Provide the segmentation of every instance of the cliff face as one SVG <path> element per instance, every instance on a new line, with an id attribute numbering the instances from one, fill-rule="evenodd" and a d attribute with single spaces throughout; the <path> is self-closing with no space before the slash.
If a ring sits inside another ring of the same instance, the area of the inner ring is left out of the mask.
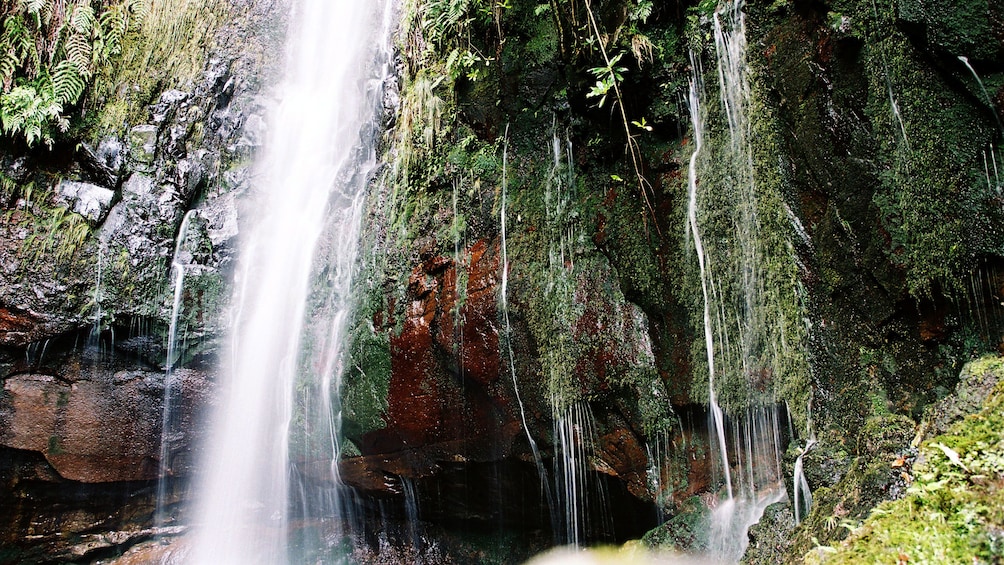
<path id="1" fill-rule="evenodd" d="M 149 537 L 159 477 L 168 477 L 171 508 L 181 498 L 203 430 L 203 412 L 210 405 L 222 332 L 225 327 L 236 238 L 240 230 L 237 195 L 247 191 L 251 156 L 263 133 L 264 103 L 257 97 L 275 69 L 265 53 L 278 48 L 285 8 L 274 3 L 189 3 L 151 8 L 139 30 L 127 36 L 116 65 L 97 77 L 65 136 L 51 147 L 26 148 L 21 140 L 4 138 L 0 170 L 4 216 L 0 226 L 3 263 L 0 272 L 0 366 L 4 386 L 0 399 L 0 495 L 3 562 L 90 560 Z M 175 401 L 170 444 L 161 451 L 166 382 Z M 177 348 L 166 343 L 174 309 L 177 265 L 184 269 L 185 280 L 177 299 Z"/>
<path id="2" fill-rule="evenodd" d="M 752 2 L 745 6 L 746 167 L 737 165 L 718 74 L 715 2 L 553 1 L 546 3 L 402 2 L 397 84 L 388 90 L 383 172 L 372 183 L 356 284 L 357 302 L 342 393 L 343 479 L 372 508 L 406 518 L 405 501 L 417 502 L 424 521 L 448 529 L 462 523 L 539 533 L 568 524 L 549 515 L 539 473 L 555 481 L 576 444 L 591 491 L 608 493 L 585 537 L 622 541 L 657 525 L 656 512 L 687 516 L 695 496 L 717 491 L 707 428 L 708 377 L 701 278 L 689 216 L 688 168 L 698 142 L 687 102 L 691 80 L 702 86 L 703 149 L 693 165 L 698 189 L 696 217 L 712 268 L 720 402 L 737 421 L 754 408 L 785 406 L 786 477 L 809 436 L 818 441 L 803 461 L 809 485 L 826 491 L 785 550 L 792 560 L 845 534 L 827 518 L 862 519 L 877 501 L 903 491 L 888 465 L 909 448 L 924 409 L 953 390 L 965 359 L 1002 348 L 1003 218 L 1004 13 L 993 1 L 965 0 L 952 9 L 919 0 L 878 1 Z M 251 158 L 267 127 L 263 89 L 273 78 L 286 6 L 276 2 L 185 3 L 172 18 L 155 13 L 83 105 L 73 136 L 48 151 L 3 140 L 0 290 L 0 475 L 8 486 L 0 517 L 12 562 L 99 554 L 148 535 L 155 478 L 173 476 L 175 501 L 183 500 L 225 330 L 243 202 L 253 197 Z M 164 462 L 161 441 L 165 369 L 173 365 L 181 413 Z M 177 347 L 167 359 L 177 271 L 184 270 Z M 298 452 L 297 467 L 309 481 L 317 462 Z M 128 532 L 95 541 L 95 531 Z M 781 509 L 771 519 L 793 526 Z"/>

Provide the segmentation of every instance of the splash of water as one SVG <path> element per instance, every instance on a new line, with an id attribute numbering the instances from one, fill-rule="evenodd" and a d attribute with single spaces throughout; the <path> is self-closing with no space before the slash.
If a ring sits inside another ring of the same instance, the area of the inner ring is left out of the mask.
<path id="1" fill-rule="evenodd" d="M 958 56 L 959 59 L 974 77 L 978 84 L 992 112 L 1000 130 L 1004 135 L 1004 123 L 1002 123 L 1001 119 L 996 110 L 993 100 L 980 77 L 974 68 L 970 63 L 967 57 L 963 56 Z"/>
<path id="2" fill-rule="evenodd" d="M 281 564 L 290 561 L 288 538 L 290 495 L 290 432 L 297 384 L 322 382 L 321 397 L 337 396 L 336 375 L 340 352 L 329 353 L 325 376 L 298 371 L 307 301 L 318 244 L 332 217 L 337 225 L 333 254 L 341 257 L 334 269 L 340 272 L 335 288 L 351 276 L 353 255 L 344 251 L 356 247 L 359 214 L 354 212 L 373 166 L 373 144 L 382 98 L 382 84 L 387 72 L 390 0 L 301 0 L 296 4 L 283 78 L 260 165 L 260 183 L 255 186 L 258 212 L 250 233 L 244 237 L 232 319 L 232 344 L 198 486 L 190 561 L 199 564 Z M 335 315 L 327 332 L 335 342 L 342 342 L 344 315 Z"/>

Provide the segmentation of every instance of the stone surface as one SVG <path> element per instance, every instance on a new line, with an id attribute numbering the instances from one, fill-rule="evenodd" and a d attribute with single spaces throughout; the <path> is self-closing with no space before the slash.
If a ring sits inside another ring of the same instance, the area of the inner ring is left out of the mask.
<path id="1" fill-rule="evenodd" d="M 156 479 L 161 476 L 161 429 L 164 388 L 163 373 L 147 371 L 119 371 L 108 375 L 99 367 L 88 367 L 84 364 L 77 373 L 60 377 L 40 374 L 21 374 L 6 378 L 0 403 L 0 446 L 41 453 L 61 478 L 82 483 L 124 482 Z M 190 452 L 192 438 L 199 436 L 194 426 L 193 411 L 206 400 L 201 396 L 207 385 L 205 377 L 188 371 L 180 377 L 184 403 L 174 408 L 181 414 L 177 422 L 187 424 L 172 441 L 172 448 L 182 453 Z M 174 462 L 169 472 L 183 474 L 191 465 L 190 461 Z"/>
<path id="2" fill-rule="evenodd" d="M 84 216 L 92 223 L 99 224 L 103 221 L 111 205 L 114 195 L 114 191 L 103 187 L 87 183 L 68 181 L 62 181 L 56 189 L 56 201 L 75 212 Z"/>

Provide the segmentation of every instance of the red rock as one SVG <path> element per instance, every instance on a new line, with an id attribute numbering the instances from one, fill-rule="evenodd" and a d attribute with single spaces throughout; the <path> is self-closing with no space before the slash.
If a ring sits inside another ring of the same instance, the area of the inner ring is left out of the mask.
<path id="1" fill-rule="evenodd" d="M 484 458 L 493 457 L 500 447 L 510 448 L 513 437 L 523 432 L 515 422 L 509 390 L 499 384 L 501 365 L 498 334 L 495 328 L 499 260 L 497 245 L 478 240 L 470 249 L 465 300 L 460 304 L 457 265 L 451 258 L 427 254 L 421 264 L 415 266 L 409 279 L 405 316 L 400 333 L 391 336 L 392 371 L 385 428 L 365 434 L 360 447 L 365 457 L 349 466 L 375 466 L 382 456 L 384 462 L 376 466 L 383 468 L 402 453 L 421 449 L 422 453 L 411 453 L 410 458 L 426 459 L 432 455 L 449 459 L 463 457 Z M 374 485 L 377 479 L 360 480 Z"/>
<path id="2" fill-rule="evenodd" d="M 19 347 L 24 346 L 43 337 L 40 318 L 32 313 L 0 307 L 0 345 Z"/>
<path id="3" fill-rule="evenodd" d="M 163 375 L 152 372 L 120 372 L 112 375 L 95 370 L 94 375 L 78 374 L 71 379 L 58 379 L 49 375 L 23 374 L 5 379 L 3 399 L 0 403 L 0 446 L 39 452 L 62 478 L 85 483 L 98 483 L 157 479 L 160 473 L 161 411 L 163 396 Z M 205 402 L 203 393 L 207 386 L 205 377 L 193 373 L 181 375 L 183 392 L 182 429 L 194 428 L 191 417 L 195 407 Z M 175 475 L 187 471 L 187 461 L 175 463 Z"/>

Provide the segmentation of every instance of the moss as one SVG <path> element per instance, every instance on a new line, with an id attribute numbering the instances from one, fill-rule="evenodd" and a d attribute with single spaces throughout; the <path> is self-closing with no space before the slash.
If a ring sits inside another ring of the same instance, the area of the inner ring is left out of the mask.
<path id="1" fill-rule="evenodd" d="M 345 436 L 355 441 L 368 432 L 385 427 L 385 417 L 388 404 L 388 394 L 391 376 L 390 342 L 388 334 L 375 332 L 371 325 L 361 325 L 353 330 L 351 355 L 352 363 L 345 376 L 342 399 L 343 415 L 343 429 Z"/>
<path id="2" fill-rule="evenodd" d="M 48 440 L 47 451 L 46 450 L 47 455 L 59 455 L 65 453 L 61 443 L 60 437 L 56 435 L 51 435 Z"/>
<path id="3" fill-rule="evenodd" d="M 806 316 L 794 241 L 797 236 L 789 199 L 793 197 L 780 142 L 780 127 L 773 103 L 766 66 L 750 55 L 748 83 L 749 94 L 736 112 L 747 117 L 738 127 L 747 130 L 733 139 L 719 95 L 720 85 L 715 61 L 705 66 L 702 118 L 704 126 L 703 148 L 697 162 L 698 171 L 697 221 L 705 253 L 708 296 L 714 339 L 715 385 L 718 401 L 727 412 L 740 413 L 748 406 L 769 405 L 779 399 L 787 400 L 799 428 L 806 424 L 809 393 L 809 367 L 804 352 L 807 339 Z M 704 294 L 695 258 L 687 261 L 688 273 L 685 284 L 695 336 L 703 336 Z M 708 362 L 703 339 L 698 338 L 692 346 L 693 399 L 708 400 Z"/>
<path id="4" fill-rule="evenodd" d="M 126 124 L 145 123 L 149 106 L 160 93 L 171 88 L 190 89 L 204 68 L 207 52 L 221 23 L 237 16 L 236 9 L 219 0 L 185 0 L 169 3 L 147 1 L 148 12 L 139 32 L 125 36 L 119 61 L 97 76 L 86 105 L 91 111 L 89 133 L 94 142 L 108 135 L 121 135 Z"/>
<path id="5" fill-rule="evenodd" d="M 929 295 L 936 286 L 957 293 L 962 275 L 973 268 L 976 257 L 989 248 L 1001 249 L 1001 238 L 982 229 L 980 215 L 999 213 L 987 203 L 990 196 L 978 180 L 983 176 L 982 153 L 993 140 L 995 124 L 991 116 L 976 107 L 926 61 L 929 55 L 897 27 L 894 5 L 879 1 L 876 11 L 870 6 L 844 6 L 857 24 L 849 33 L 864 41 L 863 57 L 868 75 L 868 99 L 866 111 L 875 137 L 880 142 L 881 186 L 873 198 L 891 242 L 887 249 L 891 260 L 905 269 L 908 289 L 916 296 Z M 925 4 L 924 17 L 949 17 L 968 22 L 973 3 L 930 10 L 934 3 L 908 2 L 901 7 L 901 15 L 912 13 L 911 4 Z M 928 28 L 932 33 L 945 33 L 966 44 L 969 32 L 979 34 L 979 26 L 964 32 L 956 26 L 934 25 Z M 986 26 L 986 3 L 982 3 L 983 21 Z M 963 52 L 958 44 L 953 56 Z"/>
<path id="6" fill-rule="evenodd" d="M 663 524 L 645 534 L 641 542 L 652 549 L 676 551 L 694 554 L 700 554 L 708 550 L 708 543 L 707 534 L 710 530 L 710 512 L 700 499 L 696 497 L 692 497 L 685 502 L 677 513 Z"/>
<path id="7" fill-rule="evenodd" d="M 882 503 L 842 544 L 816 552 L 812 557 L 815 562 L 836 563 L 886 562 L 943 563 L 997 562 L 1004 558 L 1004 514 L 1001 510 L 1004 506 L 1004 445 L 999 432 L 1004 428 L 1004 383 L 999 383 L 981 411 L 952 426 L 946 434 L 925 441 L 920 448 L 920 456 L 911 473 L 912 483 L 904 499 Z"/>

